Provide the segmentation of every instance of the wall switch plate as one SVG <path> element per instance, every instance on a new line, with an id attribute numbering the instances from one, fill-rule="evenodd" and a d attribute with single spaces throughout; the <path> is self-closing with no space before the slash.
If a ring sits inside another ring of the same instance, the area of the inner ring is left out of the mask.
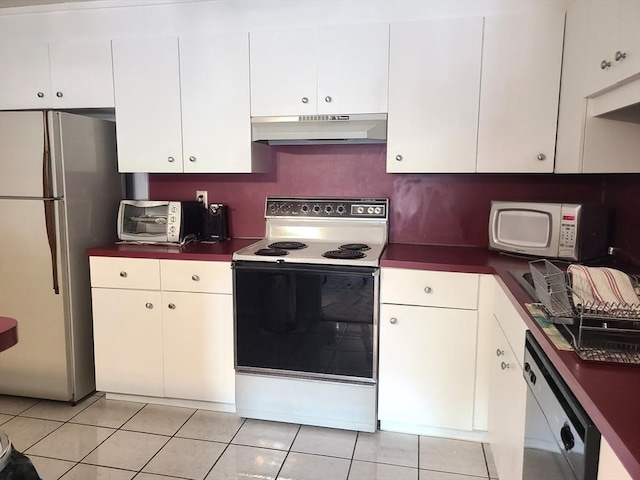
<path id="1" fill-rule="evenodd" d="M 207 191 L 197 190 L 196 193 L 196 200 L 200 201 L 206 206 L 204 207 L 208 207 L 208 193 Z"/>

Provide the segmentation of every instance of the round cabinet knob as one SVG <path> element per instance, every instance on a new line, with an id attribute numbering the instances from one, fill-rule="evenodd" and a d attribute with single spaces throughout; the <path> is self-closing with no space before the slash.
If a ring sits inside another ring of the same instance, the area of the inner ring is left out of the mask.
<path id="1" fill-rule="evenodd" d="M 544 161 L 546 159 L 546 155 L 542 153 L 538 154 L 536 158 L 540 161 Z"/>
<path id="2" fill-rule="evenodd" d="M 173 163 L 175 161 L 174 157 L 169 156 L 167 160 L 168 160 L 169 163 Z"/>
<path id="3" fill-rule="evenodd" d="M 620 61 L 626 58 L 626 52 L 617 51 L 615 54 L 615 59 L 616 61 Z"/>
<path id="4" fill-rule="evenodd" d="M 606 60 L 602 60 L 601 65 L 600 63 L 600 68 L 603 70 L 607 69 L 607 68 L 611 67 L 611 62 Z"/>
<path id="5" fill-rule="evenodd" d="M 390 324 L 394 324 L 394 326 L 397 322 L 397 318 L 393 317 L 389 319 L 390 323 Z"/>
<path id="6" fill-rule="evenodd" d="M 330 96 L 326 96 L 325 98 L 325 102 L 328 103 L 329 103 L 333 100 L 332 99 Z"/>
<path id="7" fill-rule="evenodd" d="M 432 293 L 432 288 L 428 286 L 424 287 L 424 291 L 427 295 L 428 294 Z"/>
<path id="8" fill-rule="evenodd" d="M 126 278 L 128 275 L 126 271 L 121 271 L 119 275 L 121 276 L 119 277 Z"/>
<path id="9" fill-rule="evenodd" d="M 402 161 L 403 159 L 402 155 L 396 155 L 395 160 L 398 161 Z"/>
<path id="10" fill-rule="evenodd" d="M 57 93 L 56 91 L 56 95 L 58 98 L 62 98 L 63 97 L 63 93 L 59 91 Z"/>
<path id="11" fill-rule="evenodd" d="M 168 306 L 169 309 L 173 310 L 177 309 L 176 308 L 175 304 L 171 303 L 169 303 Z"/>
<path id="12" fill-rule="evenodd" d="M 502 362 L 501 363 L 501 368 L 502 370 L 506 370 L 510 368 L 510 365 L 508 363 Z"/>
<path id="13" fill-rule="evenodd" d="M 504 351 L 499 349 L 497 349 L 496 352 L 496 356 L 500 357 L 500 356 L 504 355 Z"/>
<path id="14" fill-rule="evenodd" d="M 190 162 L 194 162 L 195 163 L 196 161 L 196 157 L 194 156 L 190 156 L 189 159 Z"/>
<path id="15" fill-rule="evenodd" d="M 37 92 L 37 96 L 40 98 L 43 98 L 44 97 L 44 93 L 42 92 Z"/>
<path id="16" fill-rule="evenodd" d="M 301 101 L 305 104 L 309 102 L 307 101 L 309 101 L 307 97 L 302 97 Z"/>
<path id="17" fill-rule="evenodd" d="M 149 302 L 145 304 L 145 307 L 148 309 L 153 309 L 153 304 Z"/>
<path id="18" fill-rule="evenodd" d="M 192 275 L 192 280 L 196 282 L 200 281 L 200 277 L 197 275 Z"/>

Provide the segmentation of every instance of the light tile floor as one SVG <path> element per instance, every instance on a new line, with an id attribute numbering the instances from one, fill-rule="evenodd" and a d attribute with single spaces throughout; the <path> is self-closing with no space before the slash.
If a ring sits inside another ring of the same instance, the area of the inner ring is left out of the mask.
<path id="1" fill-rule="evenodd" d="M 471 480 L 497 478 L 489 446 L 485 444 L 440 438 L 379 431 L 375 434 L 239 418 L 232 414 L 107 399 L 103 394 L 95 394 L 75 406 L 65 403 L 6 396 L 0 396 L 0 429 L 6 432 L 17 449 L 29 456 L 43 480 L 226 480 L 230 479 L 329 480 Z"/>

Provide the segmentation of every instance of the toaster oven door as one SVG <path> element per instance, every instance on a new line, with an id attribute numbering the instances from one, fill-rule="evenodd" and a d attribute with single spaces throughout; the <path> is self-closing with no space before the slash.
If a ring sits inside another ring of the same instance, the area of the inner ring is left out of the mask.
<path id="1" fill-rule="evenodd" d="M 120 240 L 129 241 L 156 242 L 165 242 L 168 240 L 167 231 L 169 220 L 169 210 L 167 202 L 129 202 L 123 201 L 120 205 L 118 220 L 118 236 Z"/>

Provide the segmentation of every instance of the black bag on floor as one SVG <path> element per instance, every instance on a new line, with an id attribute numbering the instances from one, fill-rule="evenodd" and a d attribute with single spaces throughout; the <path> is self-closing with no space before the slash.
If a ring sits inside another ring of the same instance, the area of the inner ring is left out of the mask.
<path id="1" fill-rule="evenodd" d="M 5 466 L 0 472 L 0 480 L 41 480 L 41 479 L 31 461 L 26 456 L 14 449 L 13 449 Z"/>

